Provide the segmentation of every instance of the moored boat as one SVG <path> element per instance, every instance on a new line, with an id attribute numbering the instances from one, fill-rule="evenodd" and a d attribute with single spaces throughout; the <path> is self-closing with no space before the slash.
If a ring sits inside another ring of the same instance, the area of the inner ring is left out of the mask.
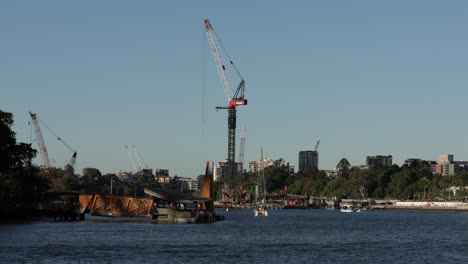
<path id="1" fill-rule="evenodd" d="M 340 212 L 350 213 L 353 212 L 353 208 L 349 206 L 343 206 L 340 208 Z"/>
<path id="2" fill-rule="evenodd" d="M 261 216 L 265 217 L 268 216 L 268 212 L 267 208 L 263 206 L 259 206 L 254 209 L 254 215 L 257 217 L 263 217 Z"/>

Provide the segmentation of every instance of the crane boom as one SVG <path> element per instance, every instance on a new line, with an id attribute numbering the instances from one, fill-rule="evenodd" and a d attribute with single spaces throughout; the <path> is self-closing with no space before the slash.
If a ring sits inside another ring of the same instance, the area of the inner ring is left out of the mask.
<path id="1" fill-rule="evenodd" d="M 47 150 L 45 144 L 40 127 L 38 122 L 37 115 L 38 114 L 34 113 L 29 112 L 31 118 L 35 133 L 38 144 L 40 151 L 41 156 L 45 167 L 51 167 L 50 161 L 49 159 Z"/>
<path id="2" fill-rule="evenodd" d="M 318 152 L 318 148 L 319 146 L 320 140 L 318 140 L 315 147 L 314 151 L 317 152 Z"/>
<path id="3" fill-rule="evenodd" d="M 204 19 L 207 34 L 212 53 L 215 61 L 218 73 L 221 80 L 222 85 L 224 89 L 225 94 L 229 101 L 231 101 L 232 97 L 232 91 L 231 86 L 226 74 L 226 68 L 223 62 L 218 44 L 219 41 L 218 41 L 214 30 L 211 24 L 208 19 Z"/>
<path id="4" fill-rule="evenodd" d="M 143 165 L 142 161 L 139 154 L 138 153 L 134 145 L 132 145 L 133 150 L 136 157 L 141 171 L 144 168 Z"/>
<path id="5" fill-rule="evenodd" d="M 77 152 L 75 150 L 74 152 L 70 161 L 69 160 L 69 164 L 74 170 L 76 161 L 77 156 Z"/>
<path id="6" fill-rule="evenodd" d="M 126 144 L 125 147 L 125 148 L 129 159 L 132 165 L 132 167 L 134 171 L 135 174 L 137 171 L 137 169 L 134 161 L 132 157 L 132 155 L 130 151 L 130 150 Z"/>

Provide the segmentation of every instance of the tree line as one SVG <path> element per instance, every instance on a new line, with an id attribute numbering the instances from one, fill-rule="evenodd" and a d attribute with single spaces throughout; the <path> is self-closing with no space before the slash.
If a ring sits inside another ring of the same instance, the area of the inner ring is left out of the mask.
<path id="1" fill-rule="evenodd" d="M 342 199 L 388 199 L 411 200 L 467 200 L 468 190 L 464 188 L 468 185 L 468 172 L 458 172 L 450 176 L 442 176 L 438 174 L 433 174 L 429 163 L 425 161 L 416 161 L 409 165 L 376 166 L 372 168 L 359 168 L 351 167 L 347 159 L 343 158 L 338 163 L 336 167 L 336 174 L 329 176 L 326 172 L 315 169 L 307 173 L 300 172 L 296 173 L 292 172 L 287 164 L 281 159 L 275 161 L 273 165 L 265 168 L 264 172 L 266 180 L 267 192 L 272 195 L 283 195 L 286 188 L 288 193 L 309 196 Z M 235 189 L 241 189 L 253 194 L 260 178 L 259 173 L 244 172 L 236 176 L 233 181 Z M 217 185 L 220 189 L 224 182 L 220 181 Z"/>
<path id="2" fill-rule="evenodd" d="M 387 198 L 405 200 L 446 200 L 450 199 L 463 200 L 468 196 L 468 192 L 465 188 L 468 184 L 468 173 L 460 172 L 450 176 L 443 176 L 432 173 L 430 165 L 426 161 L 416 162 L 410 165 L 383 167 L 376 167 L 368 169 L 352 168 L 347 160 L 343 158 L 337 165 L 337 175 L 331 177 L 324 172 L 316 169 L 306 173 L 301 172 L 293 173 L 283 159 L 276 160 L 272 166 L 266 167 L 264 171 L 266 182 L 267 193 L 271 195 L 282 195 L 287 186 L 288 193 L 309 196 L 316 196 L 343 199 L 347 198 L 360 199 L 372 198 L 377 199 Z M 70 192 L 74 191 L 140 197 L 144 196 L 144 189 L 164 188 L 175 189 L 175 181 L 164 184 L 159 183 L 152 177 L 146 177 L 140 174 L 131 182 L 120 181 L 116 174 L 108 174 L 102 175 L 98 168 L 85 168 L 81 175 L 76 174 L 71 166 L 63 168 L 40 168 L 32 164 L 32 160 L 37 154 L 30 144 L 17 142 L 15 133 L 12 129 L 13 123 L 13 114 L 0 111 L 0 217 L 22 216 L 27 215 L 44 192 Z M 239 173 L 230 181 L 233 188 L 240 196 L 250 194 L 246 199 L 252 199 L 255 192 L 255 187 L 259 182 L 259 174 L 244 171 Z M 215 198 L 220 199 L 224 183 L 221 179 L 215 182 Z M 198 176 L 200 184 L 203 175 Z M 456 194 L 449 188 L 457 189 Z"/>
<path id="3" fill-rule="evenodd" d="M 139 174 L 133 182 L 123 182 L 114 174 L 108 174 L 102 175 L 98 168 L 87 168 L 83 169 L 82 175 L 75 174 L 73 167 L 68 165 L 64 168 L 48 167 L 50 168 L 40 168 L 32 163 L 33 158 L 37 156 L 37 151 L 29 144 L 17 142 L 15 133 L 12 129 L 14 121 L 12 113 L 0 111 L 0 218 L 21 218 L 28 217 L 41 198 L 44 193 L 53 192 L 75 192 L 109 194 L 117 195 L 143 197 L 145 188 L 172 188 L 171 184 L 160 184 L 152 177 L 145 177 Z"/>

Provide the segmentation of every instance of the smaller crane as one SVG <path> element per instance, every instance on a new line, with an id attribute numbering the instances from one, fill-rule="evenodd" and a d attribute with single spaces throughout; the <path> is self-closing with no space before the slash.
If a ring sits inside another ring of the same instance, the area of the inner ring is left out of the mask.
<path id="1" fill-rule="evenodd" d="M 36 113 L 33 113 L 29 112 L 35 132 L 38 143 L 43 161 L 45 167 L 51 167 L 51 166 L 44 140 L 42 134 L 38 121 L 39 121 L 65 146 L 71 151 L 73 152 L 72 159 L 71 157 L 70 161 L 66 164 L 69 165 L 74 169 L 74 168 L 76 161 L 77 156 L 77 152 L 61 138 L 54 133 L 42 120 L 38 118 Z"/>
<path id="2" fill-rule="evenodd" d="M 246 138 L 245 133 L 245 128 L 242 128 L 242 131 L 240 145 L 239 159 L 239 163 L 240 163 L 242 167 L 241 169 L 243 172 L 243 167 L 245 152 L 245 142 Z"/>
<path id="3" fill-rule="evenodd" d="M 133 150 L 137 159 L 137 161 L 140 167 L 139 169 L 140 171 L 144 169 L 143 163 L 141 158 L 136 149 L 135 145 L 132 145 Z M 146 168 L 148 167 L 147 165 Z"/>
<path id="4" fill-rule="evenodd" d="M 314 151 L 317 153 L 318 153 L 318 149 L 320 141 L 319 139 L 316 143 Z"/>

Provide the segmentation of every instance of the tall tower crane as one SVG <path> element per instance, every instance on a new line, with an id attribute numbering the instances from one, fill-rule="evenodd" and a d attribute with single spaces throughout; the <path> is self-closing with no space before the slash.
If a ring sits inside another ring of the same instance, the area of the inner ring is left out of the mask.
<path id="1" fill-rule="evenodd" d="M 51 166 L 44 140 L 42 134 L 38 121 L 37 116 L 37 114 L 30 112 L 29 113 L 31 118 L 35 133 L 38 145 L 39 145 L 40 153 L 43 161 L 43 165 L 48 168 L 48 167 L 52 167 Z"/>
<path id="2" fill-rule="evenodd" d="M 235 170 L 235 148 L 236 110 L 237 106 L 243 105 L 247 105 L 247 101 L 244 97 L 244 92 L 245 82 L 244 80 L 228 55 L 230 63 L 241 80 L 235 92 L 232 94 L 232 89 L 226 73 L 226 68 L 223 62 L 220 49 L 221 42 L 219 42 L 215 32 L 209 20 L 205 18 L 204 22 L 210 47 L 214 58 L 217 69 L 224 91 L 229 103 L 229 106 L 217 107 L 215 109 L 224 109 L 228 110 L 228 146 L 227 169 L 227 175 L 224 177 L 229 180 L 234 176 Z"/>

